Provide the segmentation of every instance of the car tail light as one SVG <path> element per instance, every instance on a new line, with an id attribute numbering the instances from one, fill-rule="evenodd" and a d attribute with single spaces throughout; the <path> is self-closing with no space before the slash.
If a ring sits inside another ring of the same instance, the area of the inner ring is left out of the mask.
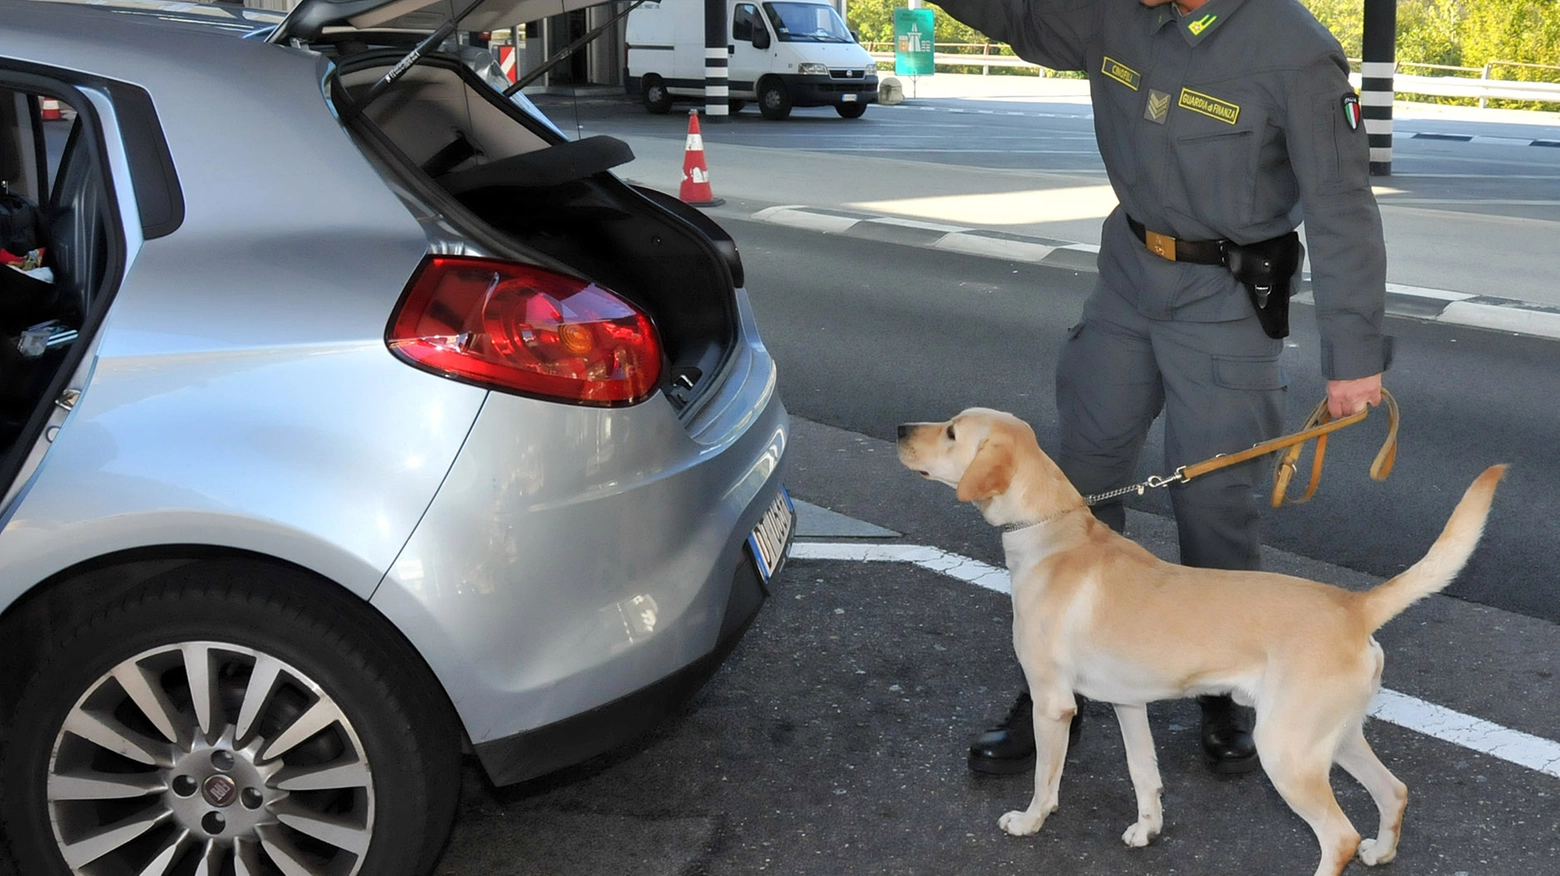
<path id="1" fill-rule="evenodd" d="M 488 259 L 434 256 L 423 261 L 391 322 L 386 342 L 394 353 L 426 371 L 496 389 L 558 400 L 599 404 L 630 404 L 644 399 L 656 388 L 661 368 L 661 345 L 649 318 L 626 300 L 593 283 L 531 266 Z"/>

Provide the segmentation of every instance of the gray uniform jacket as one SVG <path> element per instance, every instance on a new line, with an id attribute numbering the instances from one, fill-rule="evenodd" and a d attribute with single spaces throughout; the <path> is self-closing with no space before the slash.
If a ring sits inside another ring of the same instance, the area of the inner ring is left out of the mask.
<path id="1" fill-rule="evenodd" d="M 1390 353 L 1381 331 L 1385 300 L 1385 251 L 1380 216 L 1370 185 L 1368 143 L 1341 45 L 1297 0 L 1211 0 L 1184 17 L 1167 6 L 1145 7 L 1136 0 L 939 0 L 949 14 L 1012 47 L 1020 57 L 1057 70 L 1085 70 L 1090 80 L 1098 145 L 1121 207 L 1107 219 L 1102 234 L 1101 279 L 1151 318 L 1209 322 L 1237 319 L 1253 313 L 1245 291 L 1223 267 L 1170 262 L 1152 254 L 1129 231 L 1122 211 L 1154 231 L 1189 240 L 1225 239 L 1247 244 L 1285 234 L 1304 221 L 1322 346 L 1322 371 L 1330 380 L 1366 377 L 1383 371 Z"/>

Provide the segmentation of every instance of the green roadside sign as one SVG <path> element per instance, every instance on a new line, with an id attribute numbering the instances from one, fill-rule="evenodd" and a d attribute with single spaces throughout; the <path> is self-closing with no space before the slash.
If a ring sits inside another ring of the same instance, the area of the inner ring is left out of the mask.
<path id="1" fill-rule="evenodd" d="M 922 8 L 918 9 L 898 8 L 894 12 L 894 23 L 896 50 L 895 55 L 895 74 L 905 76 L 934 75 L 934 21 L 933 10 Z"/>

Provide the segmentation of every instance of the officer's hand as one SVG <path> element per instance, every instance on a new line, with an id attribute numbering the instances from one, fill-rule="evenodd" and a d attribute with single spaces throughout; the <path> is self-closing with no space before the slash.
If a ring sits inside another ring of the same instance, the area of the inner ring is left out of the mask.
<path id="1" fill-rule="evenodd" d="M 1342 418 L 1381 404 L 1382 375 L 1379 373 L 1369 377 L 1345 380 L 1328 380 L 1327 385 L 1327 398 L 1329 414 L 1335 419 Z"/>

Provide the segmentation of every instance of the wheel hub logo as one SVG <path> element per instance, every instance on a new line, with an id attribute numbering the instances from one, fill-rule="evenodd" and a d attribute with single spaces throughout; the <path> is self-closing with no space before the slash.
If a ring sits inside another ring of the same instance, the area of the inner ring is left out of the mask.
<path id="1" fill-rule="evenodd" d="M 204 783 L 203 790 L 204 797 L 212 806 L 225 807 L 231 804 L 236 797 L 237 787 L 236 783 L 228 777 L 223 775 L 216 775 L 211 777 Z"/>

